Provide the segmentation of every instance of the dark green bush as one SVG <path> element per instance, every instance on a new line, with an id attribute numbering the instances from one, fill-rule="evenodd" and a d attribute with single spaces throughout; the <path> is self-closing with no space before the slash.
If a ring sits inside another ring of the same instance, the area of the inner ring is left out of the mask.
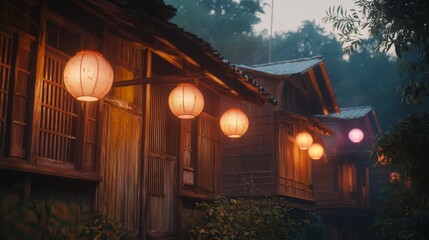
<path id="1" fill-rule="evenodd" d="M 311 211 L 289 207 L 285 200 L 278 198 L 253 199 L 247 198 L 231 199 L 220 197 L 209 203 L 204 202 L 197 204 L 197 208 L 204 210 L 206 214 L 202 222 L 191 229 L 192 239 L 197 240 L 216 239 L 223 240 L 244 239 L 248 240 L 259 239 L 269 240 L 290 239 L 305 239 L 307 234 L 307 226 L 313 222 L 316 216 Z"/>

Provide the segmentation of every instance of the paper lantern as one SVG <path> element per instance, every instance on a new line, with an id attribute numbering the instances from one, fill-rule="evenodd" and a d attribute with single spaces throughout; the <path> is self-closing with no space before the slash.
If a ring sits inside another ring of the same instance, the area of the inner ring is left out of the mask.
<path id="1" fill-rule="evenodd" d="M 64 83 L 67 90 L 72 96 L 81 101 L 96 101 L 105 96 L 109 91 L 113 83 L 113 71 L 110 64 L 99 52 L 86 50 L 87 51 L 80 51 L 68 61 L 64 69 Z"/>
<path id="2" fill-rule="evenodd" d="M 233 108 L 228 110 L 221 116 L 220 121 L 220 125 L 221 129 L 225 135 L 231 138 L 239 138 L 246 133 L 247 130 L 249 125 L 249 121 L 245 113 L 240 110 L 236 108 Z"/>
<path id="3" fill-rule="evenodd" d="M 184 119 L 190 119 L 194 118 L 199 115 L 202 111 L 204 107 L 204 98 L 200 90 L 194 85 L 190 83 L 181 83 L 175 88 L 171 92 L 168 100 L 170 109 L 174 115 L 175 115 L 179 118 Z"/>
<path id="4" fill-rule="evenodd" d="M 308 150 L 308 153 L 310 157 L 311 158 L 315 160 L 316 160 L 320 159 L 323 155 L 324 154 L 324 150 L 322 146 L 320 144 L 316 143 L 315 143 L 311 145 Z"/>
<path id="5" fill-rule="evenodd" d="M 351 142 L 352 141 L 354 143 L 358 143 L 362 141 L 364 137 L 364 133 L 359 129 L 357 128 L 352 129 L 349 133 L 348 136 Z"/>
<path id="6" fill-rule="evenodd" d="M 305 132 L 300 132 L 302 133 L 297 134 L 296 138 L 295 138 L 298 148 L 302 150 L 306 150 L 310 147 L 313 142 L 313 138 L 312 137 L 309 133 Z"/>

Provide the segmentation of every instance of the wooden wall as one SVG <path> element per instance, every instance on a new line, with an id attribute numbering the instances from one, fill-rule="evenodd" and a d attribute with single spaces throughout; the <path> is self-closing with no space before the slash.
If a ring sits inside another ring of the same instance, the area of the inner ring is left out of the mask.
<path id="1" fill-rule="evenodd" d="M 222 194 L 229 196 L 244 196 L 248 194 L 263 195 L 268 195 L 276 193 L 276 178 L 277 174 L 275 161 L 277 152 L 275 147 L 276 137 L 273 111 L 274 107 L 267 104 L 263 107 L 256 106 L 246 103 L 236 103 L 228 99 L 223 102 L 223 109 L 227 109 L 231 107 L 237 107 L 247 114 L 249 121 L 249 128 L 245 135 L 238 139 L 230 139 L 224 136 L 222 138 L 222 159 L 221 170 Z M 267 91 L 273 90 L 275 86 L 266 82 Z"/>

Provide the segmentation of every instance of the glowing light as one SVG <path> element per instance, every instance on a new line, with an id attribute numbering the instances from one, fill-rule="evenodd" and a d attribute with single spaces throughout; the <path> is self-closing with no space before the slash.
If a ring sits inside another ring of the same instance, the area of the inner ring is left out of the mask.
<path id="1" fill-rule="evenodd" d="M 303 150 L 307 150 L 311 145 L 313 143 L 313 139 L 311 135 L 309 133 L 305 132 L 302 132 L 298 134 L 297 135 L 295 139 L 296 139 L 296 143 L 299 149 Z"/>
<path id="2" fill-rule="evenodd" d="M 311 159 L 312 158 L 313 160 L 317 160 L 319 159 L 323 156 L 324 152 L 324 151 L 323 147 L 319 144 L 317 143 L 315 143 L 311 145 L 308 150 L 308 153 Z"/>
<path id="3" fill-rule="evenodd" d="M 364 133 L 359 129 L 357 128 L 352 129 L 349 133 L 348 136 L 351 142 L 352 141 L 354 143 L 358 143 L 362 141 L 364 137 Z"/>
<path id="4" fill-rule="evenodd" d="M 240 110 L 236 108 L 233 108 L 228 110 L 221 116 L 220 121 L 220 125 L 221 129 L 225 135 L 231 138 L 239 138 L 245 134 L 249 126 L 249 121 L 245 113 Z"/>
<path id="5" fill-rule="evenodd" d="M 99 52 L 86 50 L 88 51 L 80 51 L 68 61 L 64 69 L 64 83 L 67 90 L 72 96 L 81 101 L 96 101 L 105 96 L 109 91 L 113 83 L 113 71 L 110 64 Z"/>
<path id="6" fill-rule="evenodd" d="M 171 92 L 169 96 L 169 101 L 168 99 L 170 109 L 174 115 L 175 115 L 179 118 L 184 119 L 190 119 L 194 118 L 199 115 L 202 111 L 204 107 L 204 98 L 200 90 L 192 84 L 188 83 L 181 83 L 175 88 Z"/>

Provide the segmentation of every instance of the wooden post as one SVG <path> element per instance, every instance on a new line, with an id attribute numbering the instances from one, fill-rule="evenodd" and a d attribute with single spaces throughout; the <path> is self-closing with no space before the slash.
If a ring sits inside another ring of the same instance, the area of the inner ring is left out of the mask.
<path id="1" fill-rule="evenodd" d="M 39 136 L 39 129 L 41 110 L 42 79 L 43 78 L 46 42 L 47 8 L 47 0 L 41 0 L 39 14 L 40 12 L 40 24 L 41 32 L 39 37 L 37 40 L 37 54 L 36 73 L 35 80 L 33 112 L 32 117 L 33 115 L 32 123 L 29 132 L 31 135 L 31 145 L 29 151 L 29 163 L 33 165 L 36 164 L 37 154 L 38 156 Z"/>
<path id="2" fill-rule="evenodd" d="M 141 173 L 142 189 L 140 189 L 141 193 L 142 204 L 141 209 L 141 225 L 140 229 L 141 239 L 146 240 L 147 238 L 147 228 L 148 220 L 147 222 L 148 206 L 148 150 L 148 146 L 149 134 L 148 134 L 150 114 L 150 101 L 151 93 L 150 95 L 151 88 L 151 84 L 142 84 L 142 94 L 143 92 L 142 101 L 143 101 L 142 106 L 142 157 L 141 161 L 142 161 L 141 167 L 142 165 Z M 148 49 L 146 49 L 145 69 L 146 73 L 146 78 L 151 78 L 152 62 L 152 52 Z"/>

